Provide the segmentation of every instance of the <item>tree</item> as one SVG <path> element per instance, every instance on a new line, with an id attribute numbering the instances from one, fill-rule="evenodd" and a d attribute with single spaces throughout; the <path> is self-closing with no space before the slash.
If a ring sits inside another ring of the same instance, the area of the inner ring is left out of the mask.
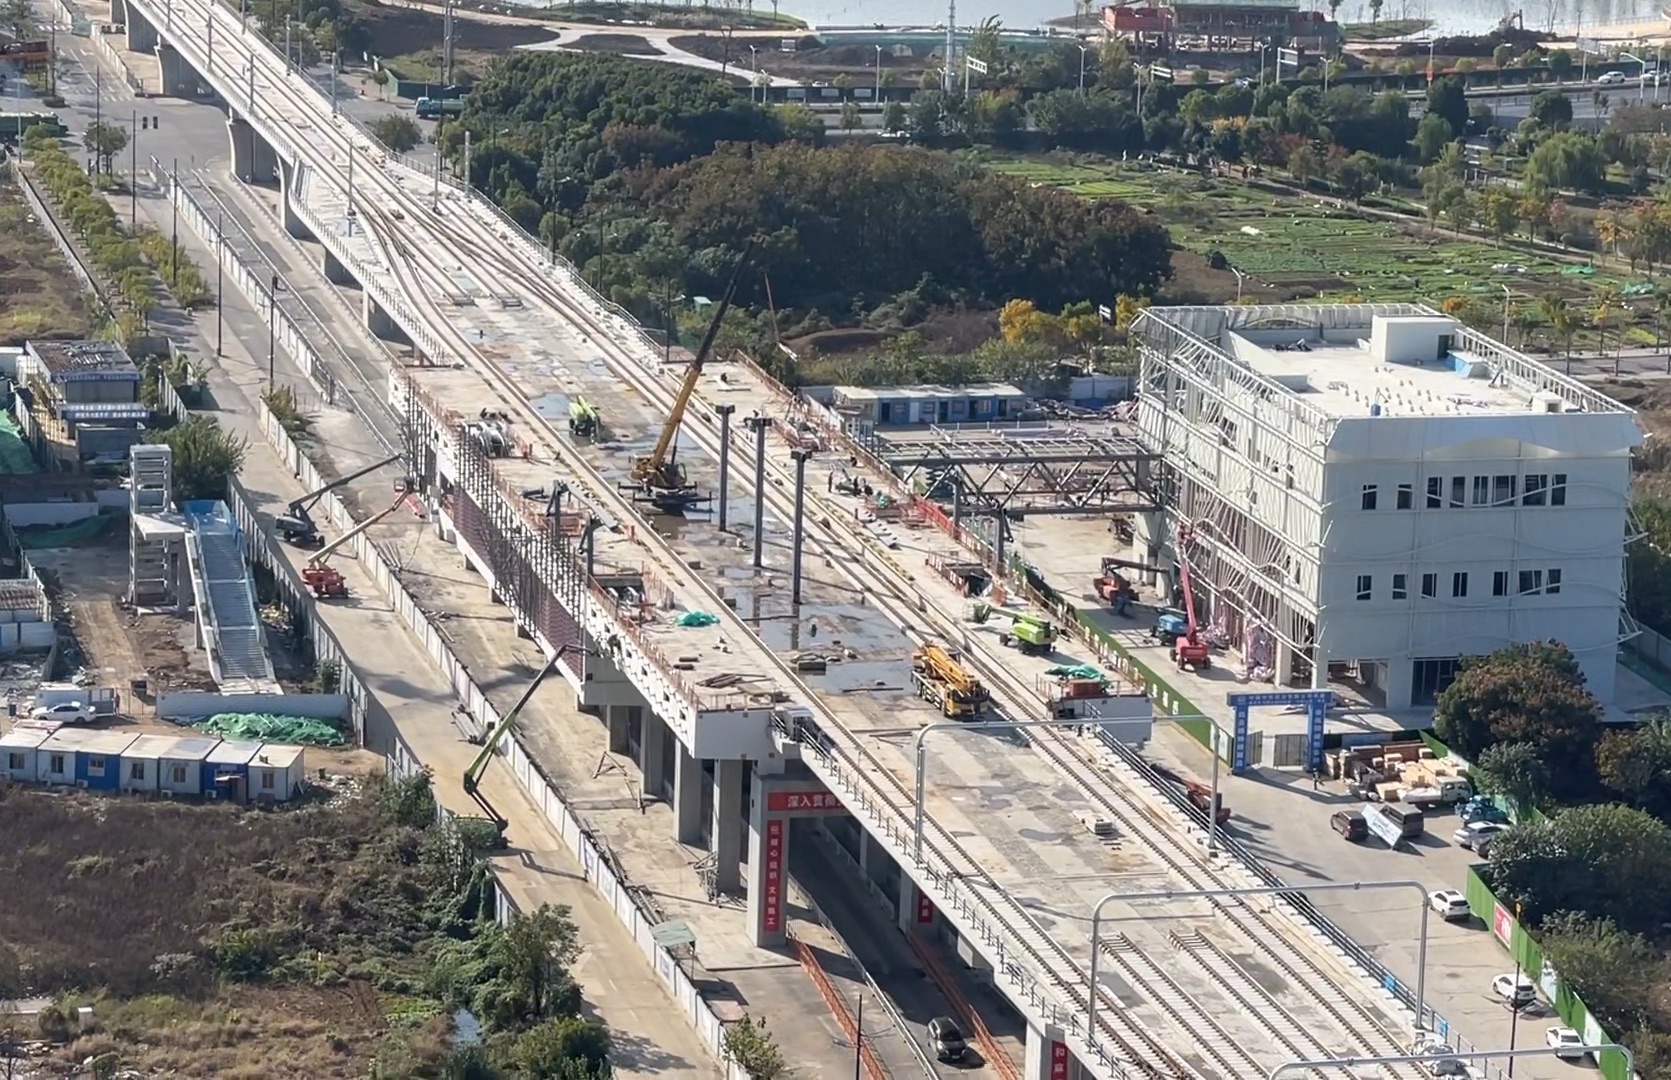
<path id="1" fill-rule="evenodd" d="M 1564 129 L 1573 122 L 1573 106 L 1570 96 L 1556 91 L 1544 91 L 1535 98 L 1530 107 L 1529 116 L 1538 126 L 1552 130 Z"/>
<path id="2" fill-rule="evenodd" d="M 1537 748 L 1526 743 L 1498 743 L 1486 749 L 1474 763 L 1472 775 L 1482 792 L 1503 797 L 1510 804 L 1516 819 L 1523 821 L 1530 817 L 1547 795 L 1549 780 L 1549 768 Z"/>
<path id="3" fill-rule="evenodd" d="M 906 107 L 903 103 L 896 101 L 890 101 L 884 108 L 882 118 L 882 125 L 884 130 L 890 132 L 897 132 L 905 130 L 908 119 Z"/>
<path id="4" fill-rule="evenodd" d="M 1417 125 L 1415 137 L 1413 141 L 1419 160 L 1423 162 L 1431 162 L 1440 157 L 1446 147 L 1453 144 L 1455 136 L 1448 122 L 1436 113 L 1427 113 Z"/>
<path id="5" fill-rule="evenodd" d="M 1384 6 L 1384 0 L 1369 0 L 1369 8 L 1371 16 L 1372 25 L 1377 24 Z"/>
<path id="6" fill-rule="evenodd" d="M 746 1013 L 740 1020 L 727 1026 L 722 1037 L 722 1051 L 755 1080 L 779 1080 L 788 1076 L 790 1071 L 763 1018 L 755 1019 Z"/>
<path id="7" fill-rule="evenodd" d="M 1508 67 L 1514 61 L 1514 47 L 1507 43 L 1501 43 L 1492 52 L 1492 63 L 1499 69 Z"/>
<path id="8" fill-rule="evenodd" d="M 1615 729 L 1605 732 L 1597 749 L 1597 768 L 1601 781 L 1631 804 L 1664 820 L 1671 819 L 1671 718 L 1660 716 L 1633 730 Z"/>
<path id="9" fill-rule="evenodd" d="M 403 114 L 389 114 L 378 118 L 369 124 L 369 130 L 374 136 L 393 152 L 399 154 L 408 153 L 420 144 L 423 138 L 422 131 L 413 119 Z"/>
<path id="10" fill-rule="evenodd" d="M 1543 140 L 1527 158 L 1523 175 L 1527 184 L 1549 191 L 1568 189 L 1592 193 L 1599 191 L 1605 178 L 1607 162 L 1596 139 L 1585 132 L 1561 131 Z"/>
<path id="11" fill-rule="evenodd" d="M 1662 885 L 1671 873 L 1671 828 L 1644 812 L 1619 805 L 1587 805 L 1564 810 L 1552 817 L 1522 822 L 1493 839 L 1486 875 L 1491 888 L 1507 906 L 1522 905 L 1524 919 L 1533 926 L 1561 912 L 1574 912 L 1614 922 L 1624 929 L 1654 929 L 1671 907 L 1671 895 Z"/>
<path id="12" fill-rule="evenodd" d="M 97 161 L 97 169 L 109 175 L 112 171 L 113 157 L 127 147 L 129 140 L 129 135 L 125 128 L 115 124 L 95 123 L 88 125 L 83 136 L 84 144 L 94 151 Z"/>
<path id="13" fill-rule="evenodd" d="M 1489 655 L 1465 658 L 1454 682 L 1440 695 L 1435 716 L 1435 734 L 1468 760 L 1478 761 L 1487 749 L 1499 742 L 1531 743 L 1545 762 L 1559 765 L 1550 778 L 1551 795 L 1561 797 L 1588 791 L 1593 783 L 1594 748 L 1599 736 L 1599 705 L 1584 687 L 1584 676 L 1571 652 L 1557 642 L 1535 642 L 1510 646 Z"/>
<path id="14" fill-rule="evenodd" d="M 1465 135 L 1469 113 L 1469 107 L 1463 80 L 1452 76 L 1446 76 L 1436 80 L 1429 86 L 1426 97 L 1428 115 L 1437 115 L 1449 125 L 1453 139 Z"/>
<path id="15" fill-rule="evenodd" d="M 1287 161 L 1287 168 L 1301 188 L 1308 186 L 1310 179 L 1318 174 L 1320 163 L 1316 152 L 1309 143 L 1302 143 L 1293 150 Z"/>
<path id="16" fill-rule="evenodd" d="M 175 496 L 180 501 L 203 499 L 226 499 L 228 495 L 228 480 L 241 469 L 247 447 L 244 440 L 225 431 L 213 417 L 194 415 L 175 426 L 149 435 L 146 441 L 170 446 L 172 453 L 172 471 Z"/>
<path id="17" fill-rule="evenodd" d="M 1643 936 L 1621 930 L 1611 921 L 1569 912 L 1550 917 L 1540 928 L 1539 941 L 1544 961 L 1558 972 L 1563 984 L 1599 1014 L 1597 1019 L 1611 1031 L 1632 1030 L 1644 1021 L 1642 987 L 1658 984 L 1662 965 L 1651 943 Z"/>
<path id="18" fill-rule="evenodd" d="M 35 21 L 29 0 L 5 0 L 3 12 L 0 16 L 0 22 L 9 29 L 14 40 L 23 40 L 31 36 L 35 28 Z"/>
<path id="19" fill-rule="evenodd" d="M 1334 161 L 1331 179 L 1341 194 L 1352 202 L 1357 203 L 1373 190 L 1378 181 L 1379 160 L 1362 150 Z"/>
<path id="20" fill-rule="evenodd" d="M 1478 207 L 1480 219 L 1492 236 L 1499 241 L 1513 231 L 1518 222 L 1518 198 L 1512 190 L 1501 186 L 1490 186 L 1480 197 Z"/>
<path id="21" fill-rule="evenodd" d="M 518 1036 L 509 1056 L 518 1076 L 536 1080 L 588 1080 L 609 1076 L 609 1057 L 612 1045 L 609 1029 L 600 1022 L 577 1016 L 562 1016 L 542 1021 Z"/>
<path id="22" fill-rule="evenodd" d="M 860 129 L 863 125 L 863 119 L 858 104 L 853 101 L 844 101 L 840 111 L 840 128 L 845 132 L 850 132 Z"/>
<path id="23" fill-rule="evenodd" d="M 499 952 L 503 973 L 508 982 L 522 997 L 528 1017 L 539 1018 L 572 1013 L 578 1008 L 578 994 L 573 992 L 567 966 L 579 953 L 577 931 L 567 907 L 545 904 L 528 916 L 517 912 L 505 926 Z"/>

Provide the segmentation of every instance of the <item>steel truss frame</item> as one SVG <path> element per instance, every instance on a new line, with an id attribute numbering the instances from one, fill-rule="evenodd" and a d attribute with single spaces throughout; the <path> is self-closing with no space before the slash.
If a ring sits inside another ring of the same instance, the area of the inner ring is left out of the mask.
<path id="1" fill-rule="evenodd" d="M 1106 514 L 1149 512 L 1157 510 L 1151 464 L 1160 458 L 1130 437 L 1061 428 L 1038 429 L 1022 438 L 1005 437 L 1003 428 L 963 431 L 931 426 L 932 444 L 880 441 L 880 455 L 908 486 L 922 478 L 932 487 L 950 474 L 960 513 L 1013 515 Z"/>

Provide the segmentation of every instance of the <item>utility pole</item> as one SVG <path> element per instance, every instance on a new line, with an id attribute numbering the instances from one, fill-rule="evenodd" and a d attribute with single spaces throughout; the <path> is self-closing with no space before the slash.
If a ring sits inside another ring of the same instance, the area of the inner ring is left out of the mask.
<path id="1" fill-rule="evenodd" d="M 946 34 L 944 64 L 944 92 L 949 95 L 954 87 L 955 23 L 956 0 L 948 0 L 948 14 L 946 26 Z"/>
<path id="2" fill-rule="evenodd" d="M 467 127 L 464 138 L 463 178 L 467 190 L 473 190 L 471 132 Z"/>
<path id="3" fill-rule="evenodd" d="M 336 116 L 338 112 L 337 74 L 338 64 L 338 53 L 334 50 L 331 55 L 329 78 L 329 95 L 332 115 Z"/>
<path id="4" fill-rule="evenodd" d="M 224 278 L 223 251 L 225 243 L 223 227 L 223 211 L 217 211 L 215 252 L 217 273 L 216 294 L 216 355 L 219 359 L 223 354 L 223 331 L 224 327 L 223 310 L 223 282 Z"/>
<path id="5" fill-rule="evenodd" d="M 854 1044 L 854 1080 L 861 1080 L 861 1070 L 863 1039 L 863 1012 L 864 996 L 862 992 L 858 995 L 858 1002 Z"/>
<path id="6" fill-rule="evenodd" d="M 129 180 L 130 194 L 130 228 L 136 226 L 137 216 L 137 137 L 140 130 L 138 114 L 136 109 L 132 114 L 131 124 L 130 151 L 130 176 Z"/>
<path id="7" fill-rule="evenodd" d="M 171 170 L 170 204 L 172 209 L 171 222 L 171 250 L 169 270 L 169 280 L 171 285 L 177 284 L 178 246 L 178 205 L 179 201 L 178 188 L 177 158 L 173 158 Z"/>
<path id="8" fill-rule="evenodd" d="M 279 283 L 279 277 L 276 272 L 271 275 L 268 299 L 269 346 L 268 350 L 269 388 L 273 387 L 275 379 L 276 295 Z"/>
<path id="9" fill-rule="evenodd" d="M 102 65 L 95 67 L 95 127 L 100 126 L 102 122 Z M 97 174 L 97 156 L 93 146 L 89 145 L 89 175 Z"/>
<path id="10" fill-rule="evenodd" d="M 450 87 L 453 82 L 454 47 L 455 42 L 454 25 L 454 0 L 446 0 L 444 12 L 442 67 L 441 71 L 443 86 Z"/>

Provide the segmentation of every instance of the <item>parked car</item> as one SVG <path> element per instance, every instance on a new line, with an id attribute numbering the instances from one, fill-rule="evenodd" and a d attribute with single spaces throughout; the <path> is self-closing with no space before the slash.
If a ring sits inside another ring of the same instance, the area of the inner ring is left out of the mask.
<path id="1" fill-rule="evenodd" d="M 1428 895 L 1429 907 L 1448 921 L 1466 921 L 1471 919 L 1472 913 L 1468 900 L 1464 894 L 1454 889 L 1432 891 Z"/>
<path id="2" fill-rule="evenodd" d="M 1458 816 L 1464 825 L 1480 822 L 1487 822 L 1509 824 L 1509 816 L 1488 797 L 1477 796 L 1458 807 Z"/>
<path id="3" fill-rule="evenodd" d="M 1494 996 L 1518 1009 L 1536 1002 L 1536 987 L 1531 978 L 1523 973 L 1517 975 L 1505 973 L 1494 977 L 1491 985 Z"/>
<path id="4" fill-rule="evenodd" d="M 50 706 L 34 708 L 29 715 L 34 719 L 54 721 L 70 725 L 94 723 L 95 715 L 90 706 L 83 702 L 61 702 Z"/>
<path id="5" fill-rule="evenodd" d="M 1597 85 L 1619 85 L 1625 83 L 1628 78 L 1624 72 L 1615 70 L 1606 72 L 1597 77 L 1595 81 Z"/>
<path id="6" fill-rule="evenodd" d="M 948 1017 L 942 1016 L 931 1019 L 927 1026 L 927 1033 L 936 1057 L 941 1062 L 957 1062 L 963 1059 L 967 1051 L 967 1042 L 956 1022 Z"/>
<path id="7" fill-rule="evenodd" d="M 1452 839 L 1459 847 L 1477 851 L 1482 843 L 1507 830 L 1509 826 L 1503 824 L 1490 822 L 1477 822 L 1464 826 L 1453 833 Z"/>
<path id="8" fill-rule="evenodd" d="M 1579 1048 L 1585 1044 L 1583 1038 L 1575 1028 L 1556 1026 L 1546 1029 L 1546 1045 L 1554 1050 L 1556 1056 L 1563 1059 L 1575 1059 L 1584 1057 L 1586 1052 Z"/>
<path id="9" fill-rule="evenodd" d="M 1366 839 L 1368 835 L 1367 824 L 1362 814 L 1356 811 L 1340 811 L 1331 815 L 1330 826 L 1346 840 L 1352 842 L 1360 842 Z"/>

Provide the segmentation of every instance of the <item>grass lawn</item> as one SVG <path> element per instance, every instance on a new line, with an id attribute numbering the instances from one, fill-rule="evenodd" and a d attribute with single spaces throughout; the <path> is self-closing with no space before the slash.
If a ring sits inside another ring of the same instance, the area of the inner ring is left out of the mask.
<path id="1" fill-rule="evenodd" d="M 17 187 L 8 182 L 0 186 L 0 346 L 19 345 L 30 338 L 77 338 L 87 336 L 93 328 L 82 286 L 41 225 L 29 211 Z"/>
<path id="2" fill-rule="evenodd" d="M 1267 193 L 1233 179 L 1211 178 L 1123 162 L 1077 163 L 990 158 L 988 167 L 1035 183 L 1056 185 L 1088 198 L 1118 198 L 1153 211 L 1165 221 L 1177 246 L 1200 257 L 1218 251 L 1251 278 L 1248 288 L 1256 298 L 1263 289 L 1274 299 L 1313 298 L 1318 301 L 1423 302 L 1437 307 L 1455 297 L 1494 311 L 1493 321 L 1500 320 L 1505 285 L 1533 318 L 1531 345 L 1540 344 L 1546 330 L 1535 310 L 1538 297 L 1557 290 L 1588 318 L 1602 289 L 1612 288 L 1629 299 L 1631 288 L 1650 284 L 1644 275 L 1631 276 L 1608 269 L 1581 268 L 1519 249 L 1451 237 L 1333 208 L 1319 199 Z M 1626 339 L 1652 345 L 1651 296 L 1637 301 L 1643 312 Z M 1586 329 L 1574 343 L 1580 348 L 1599 337 Z M 1494 269 L 1505 263 L 1524 270 Z"/>

